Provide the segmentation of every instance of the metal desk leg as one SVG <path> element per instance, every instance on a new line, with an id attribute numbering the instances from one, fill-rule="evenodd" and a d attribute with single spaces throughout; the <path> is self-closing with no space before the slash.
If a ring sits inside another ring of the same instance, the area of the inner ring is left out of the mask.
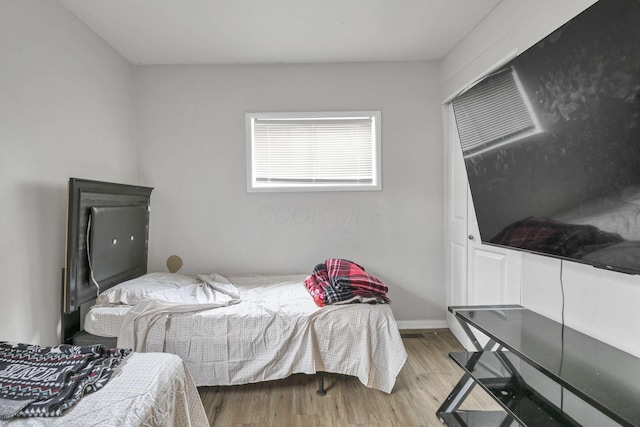
<path id="1" fill-rule="evenodd" d="M 440 414 L 445 413 L 454 413 L 460 406 L 472 390 L 475 385 L 475 382 L 471 376 L 465 373 L 437 411 L 436 414 L 441 420 Z"/>
<path id="2" fill-rule="evenodd" d="M 476 382 L 470 375 L 465 373 L 437 411 L 436 414 L 442 422 L 441 414 L 446 413 L 454 413 L 461 405 L 473 389 Z M 479 353 L 475 354 L 470 360 L 468 365 L 472 367 L 476 363 L 483 351 L 488 351 L 500 349 L 500 345 L 490 338 L 484 348 L 480 344 L 467 323 L 455 316 L 465 333 L 472 342 Z"/>

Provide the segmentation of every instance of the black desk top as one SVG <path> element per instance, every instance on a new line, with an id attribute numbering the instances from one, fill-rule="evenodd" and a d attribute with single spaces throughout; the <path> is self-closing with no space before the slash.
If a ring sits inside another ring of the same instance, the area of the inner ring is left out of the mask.
<path id="1" fill-rule="evenodd" d="M 509 305 L 507 306 L 449 307 L 450 311 L 463 320 L 503 345 L 549 377 L 623 425 L 640 426 L 640 359 L 632 355 L 520 306 Z"/>

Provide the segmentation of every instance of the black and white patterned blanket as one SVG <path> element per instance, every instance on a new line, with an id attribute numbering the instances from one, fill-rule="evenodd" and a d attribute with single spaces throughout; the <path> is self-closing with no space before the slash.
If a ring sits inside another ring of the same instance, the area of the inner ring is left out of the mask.
<path id="1" fill-rule="evenodd" d="M 100 345 L 88 346 L 84 347 L 64 344 L 51 347 L 5 342 L 0 342 L 0 420 L 15 417 L 48 417 L 59 416 L 72 407 L 85 395 L 101 389 L 110 379 L 115 368 L 131 351 L 126 349 L 106 349 Z"/>

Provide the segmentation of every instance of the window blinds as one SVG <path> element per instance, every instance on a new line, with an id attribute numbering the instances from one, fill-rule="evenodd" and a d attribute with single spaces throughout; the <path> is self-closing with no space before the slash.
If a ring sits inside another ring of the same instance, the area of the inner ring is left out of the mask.
<path id="1" fill-rule="evenodd" d="M 359 183 L 370 184 L 374 182 L 375 128 L 375 117 L 322 117 L 320 118 L 283 119 L 261 118 L 253 118 L 253 146 L 254 180 L 259 183 L 338 183 L 350 184 Z"/>
<path id="2" fill-rule="evenodd" d="M 452 102 L 462 148 L 465 155 L 490 147 L 507 139 L 521 136 L 535 130 L 536 126 L 531 113 L 515 75 L 511 68 L 485 79 L 467 91 L 455 98 Z"/>

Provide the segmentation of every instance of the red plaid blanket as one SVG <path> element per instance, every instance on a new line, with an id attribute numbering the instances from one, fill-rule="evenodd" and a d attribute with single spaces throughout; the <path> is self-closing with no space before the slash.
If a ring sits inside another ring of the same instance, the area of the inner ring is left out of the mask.
<path id="1" fill-rule="evenodd" d="M 367 273 L 363 267 L 351 261 L 341 259 L 329 258 L 324 263 L 316 265 L 312 274 L 305 280 L 305 284 L 317 305 L 321 306 L 352 302 L 389 303 L 390 301 L 387 297 L 388 287 L 377 278 Z"/>

